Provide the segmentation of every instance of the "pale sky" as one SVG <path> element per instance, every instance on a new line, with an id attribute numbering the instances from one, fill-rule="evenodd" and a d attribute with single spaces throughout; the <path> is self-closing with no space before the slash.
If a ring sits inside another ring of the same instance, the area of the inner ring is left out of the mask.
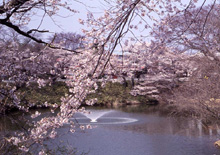
<path id="1" fill-rule="evenodd" d="M 54 32 L 74 32 L 81 33 L 81 29 L 84 28 L 83 25 L 79 24 L 78 20 L 79 18 L 84 19 L 86 19 L 86 15 L 88 11 L 88 9 L 94 12 L 100 13 L 102 13 L 104 9 L 104 5 L 98 0 L 86 0 L 86 4 L 84 4 L 77 2 L 74 1 L 72 6 L 70 7 L 78 11 L 80 12 L 78 13 L 73 14 L 73 13 L 65 9 L 61 9 L 59 13 L 60 16 L 55 16 L 52 18 L 48 17 L 50 16 L 45 17 L 40 27 L 40 29 L 46 29 L 53 33 Z M 33 28 L 37 28 L 38 27 L 41 20 L 40 16 L 42 16 L 42 15 L 39 11 L 38 15 L 39 14 L 38 16 L 32 17 L 32 19 L 28 26 L 29 27 Z"/>
<path id="2" fill-rule="evenodd" d="M 72 5 L 71 8 L 72 8 L 79 11 L 79 13 L 77 13 L 73 14 L 73 13 L 68 11 L 65 9 L 61 9 L 59 13 L 60 16 L 54 16 L 52 20 L 49 16 L 45 17 L 40 27 L 41 31 L 43 29 L 48 30 L 53 34 L 59 32 L 75 32 L 81 34 L 82 34 L 81 29 L 84 28 L 86 29 L 86 27 L 78 23 L 78 19 L 80 18 L 82 19 L 86 19 L 86 15 L 88 11 L 89 10 L 97 14 L 98 15 L 104 12 L 106 2 L 103 1 L 105 0 L 84 0 L 82 1 L 86 4 L 79 3 L 81 2 L 72 1 Z M 39 16 L 34 16 L 28 26 L 29 27 L 34 28 L 38 28 L 41 18 L 39 17 L 43 16 L 38 11 Z M 134 32 L 140 35 L 142 35 L 142 33 L 147 33 L 140 30 L 138 31 L 140 32 Z M 199 5 L 201 5 L 203 1 L 204 0 L 199 0 L 198 6 Z M 188 4 L 188 2 L 191 0 L 184 0 L 184 2 Z M 207 4 L 208 3 L 212 2 L 214 0 L 208 0 Z"/>

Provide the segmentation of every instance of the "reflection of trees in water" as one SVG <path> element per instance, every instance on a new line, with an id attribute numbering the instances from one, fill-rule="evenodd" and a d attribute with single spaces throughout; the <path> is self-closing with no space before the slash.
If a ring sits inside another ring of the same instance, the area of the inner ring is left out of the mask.
<path id="1" fill-rule="evenodd" d="M 28 122 L 20 113 L 18 114 L 13 114 L 1 115 L 0 120 L 0 131 L 1 133 L 13 131 L 25 129 L 27 126 L 28 128 L 27 123 Z"/>
<path id="2" fill-rule="evenodd" d="M 0 154 L 4 155 L 9 154 L 22 154 L 22 152 L 15 146 L 10 143 L 9 143 L 7 139 L 14 134 L 15 134 L 14 132 L 23 130 L 24 128 L 25 130 L 26 123 L 23 117 L 20 115 L 15 114 L 11 113 L 11 114 L 4 115 L 0 115 L 1 116 L 0 119 Z"/>
<path id="3" fill-rule="evenodd" d="M 20 132 L 21 131 L 28 133 L 28 127 L 30 127 L 28 116 L 30 115 L 25 115 L 21 113 L 15 113 L 11 112 L 10 114 L 0 116 L 0 155 L 13 155 L 17 154 L 22 155 L 25 153 L 20 150 L 19 150 L 17 146 L 13 145 L 6 139 L 10 138 L 13 135 Z M 46 144 L 43 144 L 45 149 L 45 153 L 53 155 L 62 154 L 74 155 L 79 154 L 78 150 L 72 146 L 68 145 L 68 143 L 57 141 L 47 141 Z M 39 144 L 35 144 L 30 146 L 30 151 L 26 154 L 38 154 L 39 150 Z M 42 110 L 40 111 L 44 111 L 43 114 L 48 116 L 52 114 L 48 114 L 47 110 Z M 85 155 L 87 153 L 82 152 L 81 155 Z M 68 134 L 70 133 L 66 133 L 64 134 Z"/>
<path id="4" fill-rule="evenodd" d="M 153 119 L 142 124 L 137 124 L 126 126 L 119 127 L 119 128 L 123 128 L 123 130 L 128 130 L 134 132 L 138 132 L 148 134 L 161 134 L 180 135 L 190 137 L 201 137 L 205 135 L 214 136 L 220 136 L 220 126 L 216 124 L 214 125 L 207 125 L 203 124 L 201 120 L 194 119 L 180 118 L 165 117 L 161 118 L 156 116 L 155 118 L 150 118 L 149 116 L 149 119 Z"/>

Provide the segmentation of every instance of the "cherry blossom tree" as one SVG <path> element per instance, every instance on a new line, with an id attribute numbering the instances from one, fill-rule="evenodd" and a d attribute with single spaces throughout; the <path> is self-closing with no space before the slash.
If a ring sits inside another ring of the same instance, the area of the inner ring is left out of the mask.
<path id="1" fill-rule="evenodd" d="M 154 29 L 159 33 L 155 34 L 156 38 L 160 39 L 167 47 L 171 47 L 174 51 L 178 51 L 180 53 L 185 53 L 188 55 L 196 54 L 196 56 L 190 61 L 196 63 L 196 65 L 191 65 L 195 68 L 193 73 L 188 82 L 184 83 L 181 87 L 173 90 L 170 94 L 172 94 L 168 102 L 173 103 L 169 106 L 174 109 L 174 114 L 185 113 L 189 113 L 196 116 L 201 117 L 206 121 L 210 122 L 212 118 L 219 119 L 219 105 L 218 100 L 219 96 L 215 93 L 219 91 L 218 81 L 219 71 L 218 72 L 219 64 L 219 8 L 219 4 L 217 4 L 217 1 L 213 1 L 213 3 L 207 6 L 203 6 L 199 8 L 190 8 L 172 18 L 163 20 L 162 23 L 167 23 L 164 25 L 159 25 Z M 163 98 L 167 98 L 166 94 Z"/>
<path id="2" fill-rule="evenodd" d="M 173 27 L 168 27 L 178 25 L 181 33 L 186 34 L 190 41 L 193 36 L 189 35 L 182 29 L 180 24 L 175 22 L 170 25 L 168 21 L 177 20 L 180 14 L 186 13 L 187 20 L 189 17 L 189 9 L 195 8 L 198 0 L 190 0 L 189 2 L 178 0 L 124 0 L 106 1 L 107 6 L 102 15 L 98 16 L 89 11 L 86 20 L 79 19 L 80 23 L 85 25 L 89 28 L 82 30 L 85 36 L 83 49 L 71 50 L 64 47 L 53 44 L 53 39 L 51 42 L 47 42 L 34 36 L 35 33 L 42 33 L 46 30 L 32 29 L 25 31 L 21 26 L 31 21 L 31 15 L 35 14 L 37 10 L 42 10 L 44 14 L 42 18 L 46 15 L 51 17 L 58 13 L 58 8 L 63 7 L 74 13 L 75 11 L 69 7 L 68 2 L 53 0 L 25 0 L 11 1 L 5 0 L 0 4 L 1 24 L 13 29 L 20 34 L 37 42 L 46 45 L 43 51 L 49 48 L 63 52 L 67 50 L 71 51 L 76 54 L 72 58 L 68 71 L 72 73 L 67 82 L 71 94 L 62 98 L 62 103 L 60 106 L 60 110 L 56 116 L 47 117 L 43 118 L 36 122 L 33 122 L 34 125 L 30 128 L 28 132 L 20 132 L 18 135 L 8 138 L 9 141 L 24 151 L 28 151 L 33 144 L 37 144 L 42 145 L 44 140 L 48 138 L 55 138 L 57 134 L 57 129 L 67 123 L 70 123 L 70 131 L 74 133 L 74 123 L 68 120 L 78 111 L 85 112 L 85 108 L 80 108 L 81 103 L 85 101 L 88 105 L 92 105 L 96 99 L 86 101 L 86 96 L 96 90 L 98 86 L 96 81 L 102 81 L 103 86 L 107 80 L 111 80 L 111 75 L 104 78 L 106 73 L 107 75 L 118 74 L 122 77 L 123 82 L 126 75 L 132 77 L 136 73 L 142 71 L 150 65 L 158 67 L 155 68 L 151 67 L 151 72 L 166 72 L 166 68 L 172 70 L 173 62 L 178 58 L 172 52 L 177 52 L 178 50 L 172 46 L 169 46 L 164 40 L 174 40 L 170 34 Z M 199 35 L 204 36 L 205 28 L 208 22 L 210 13 L 217 5 L 217 1 L 213 0 L 213 4 L 208 9 L 205 20 L 201 20 L 202 26 L 202 30 Z M 200 11 L 197 11 L 193 19 L 185 23 L 187 30 L 193 29 L 196 24 L 193 25 L 192 20 L 196 20 L 200 15 Z M 119 60 L 117 56 L 113 56 L 118 46 L 121 50 L 122 59 Z M 173 58 L 166 64 L 166 57 L 163 56 L 163 52 L 169 54 Z M 37 117 L 41 114 L 37 112 L 31 117 Z M 143 32 L 142 36 L 136 36 L 137 32 Z M 163 33 L 160 33 L 161 30 L 169 29 Z M 39 84 L 43 86 L 43 82 L 38 80 Z M 52 113 L 57 106 L 53 105 Z M 137 48 L 137 42 L 142 48 Z M 129 46 L 133 50 L 127 50 Z M 38 154 L 43 154 L 43 150 Z M 150 35 L 146 34 L 151 31 Z M 133 36 L 128 39 L 129 35 Z"/>
<path id="3" fill-rule="evenodd" d="M 219 61 L 217 57 L 219 50 L 219 5 L 215 0 L 212 4 L 207 6 L 203 6 L 199 8 L 189 8 L 183 12 L 182 12 L 171 18 L 164 18 L 161 22 L 161 24 L 155 27 L 155 31 L 154 36 L 168 47 L 170 47 L 174 50 L 180 52 L 194 53 L 199 52 L 203 53 L 206 57 L 211 57 L 217 61 Z"/>

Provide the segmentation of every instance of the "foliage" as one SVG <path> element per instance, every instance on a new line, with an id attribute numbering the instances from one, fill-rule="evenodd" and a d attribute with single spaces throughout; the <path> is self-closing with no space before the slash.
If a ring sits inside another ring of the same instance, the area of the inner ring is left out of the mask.
<path id="1" fill-rule="evenodd" d="M 21 103 L 25 104 L 26 103 L 31 103 L 36 106 L 38 105 L 39 106 L 44 105 L 45 102 L 52 104 L 56 104 L 55 103 L 59 105 L 61 104 L 61 97 L 65 96 L 65 94 L 68 94 L 68 88 L 65 83 L 61 82 L 56 82 L 51 85 L 47 85 L 41 88 L 39 88 L 37 83 L 33 83 L 28 86 L 21 89 L 17 92 L 19 94 L 18 97 L 21 98 Z"/>
<path id="2" fill-rule="evenodd" d="M 69 93 L 68 90 L 68 88 L 65 83 L 61 82 L 56 82 L 51 85 L 46 85 L 45 87 L 41 88 L 39 88 L 37 83 L 31 83 L 30 86 L 23 87 L 17 91 L 16 90 L 15 94 L 22 104 L 19 104 L 25 108 L 32 108 L 49 106 L 55 104 L 60 105 L 61 103 L 61 97 L 63 97 Z M 14 108 L 18 109 L 17 108 L 13 103 L 13 99 L 9 98 L 7 98 L 1 102 L 6 103 L 8 103 L 4 106 L 1 107 L 4 108 L 2 107 L 6 108 L 3 110 L 2 108 L 2 113 L 4 110 L 4 112 L 12 110 Z M 3 89 L 2 85 L 6 85 L 4 84 L 5 83 L 1 84 L 1 88 Z"/>
<path id="3" fill-rule="evenodd" d="M 219 81 L 220 77 L 219 66 L 216 62 L 205 57 L 201 58 L 195 58 L 194 62 L 195 61 L 199 62 L 197 69 L 189 79 L 188 81 L 180 85 L 181 86 L 172 90 L 172 95 L 170 94 L 163 94 L 165 99 L 169 103 L 167 108 L 170 108 L 173 114 L 180 115 L 189 115 L 199 117 L 203 119 L 205 121 L 219 120 L 220 103 L 219 100 L 220 96 L 219 94 L 220 88 Z"/>
<path id="4" fill-rule="evenodd" d="M 100 86 L 96 92 L 97 93 L 90 94 L 89 93 L 88 98 L 97 98 L 96 104 L 104 105 L 110 105 L 112 106 L 114 102 L 116 102 L 122 106 L 122 105 L 130 102 L 131 101 L 137 101 L 143 104 L 147 103 L 148 101 L 146 96 L 134 96 L 130 94 L 131 88 L 132 90 L 132 86 L 131 82 L 129 82 L 127 87 L 126 87 L 122 84 L 118 82 L 112 83 L 113 82 L 108 82 L 103 88 L 101 87 Z"/>

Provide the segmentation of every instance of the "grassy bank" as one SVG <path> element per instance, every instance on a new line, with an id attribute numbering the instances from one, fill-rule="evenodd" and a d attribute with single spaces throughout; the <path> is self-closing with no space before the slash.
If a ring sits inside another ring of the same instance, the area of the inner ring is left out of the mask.
<path id="1" fill-rule="evenodd" d="M 0 100 L 1 106 L 0 113 L 3 113 L 12 111 L 17 110 L 17 106 L 15 106 L 19 100 L 19 105 L 25 107 L 33 107 L 31 108 L 38 107 L 42 107 L 42 105 L 46 102 L 49 104 L 55 104 L 55 103 L 59 105 L 61 102 L 61 97 L 68 93 L 68 88 L 65 83 L 61 82 L 55 82 L 55 83 L 50 86 L 51 85 L 46 85 L 45 87 L 39 88 L 37 83 L 32 83 L 28 86 L 24 86 L 20 87 L 12 94 L 10 94 L 11 89 L 13 89 L 14 85 L 13 83 L 5 84 L 7 83 L 0 83 L 1 92 L 2 91 L 6 92 L 7 95 L 3 96 L 2 94 L 1 102 Z M 5 86 L 8 85 L 10 86 Z M 16 100 L 14 99 L 17 98 Z"/>
<path id="2" fill-rule="evenodd" d="M 61 103 L 60 98 L 66 94 L 68 94 L 68 88 L 65 83 L 61 82 L 55 82 L 55 83 L 50 86 L 51 85 L 47 85 L 44 87 L 40 88 L 39 89 L 38 84 L 34 83 L 33 82 L 30 86 L 22 88 L 18 91 L 19 96 L 21 100 L 21 103 L 27 104 L 28 103 L 32 103 L 37 105 L 41 105 L 43 103 L 47 102 L 51 104 L 57 103 L 58 105 Z"/>
<path id="3" fill-rule="evenodd" d="M 88 99 L 95 98 L 97 98 L 97 102 L 96 105 L 106 106 L 111 107 L 120 107 L 128 105 L 135 105 L 152 104 L 157 104 L 157 101 L 153 99 L 146 96 L 136 95 L 138 96 L 132 96 L 130 93 L 132 86 L 131 82 L 128 82 L 128 86 L 126 87 L 122 84 L 117 82 L 113 83 L 112 82 L 108 82 L 105 86 L 106 87 L 101 87 L 100 84 L 98 89 L 95 93 L 88 95 Z"/>
<path id="4" fill-rule="evenodd" d="M 94 106 L 118 107 L 121 107 L 129 105 L 134 105 L 138 106 L 141 105 L 150 104 L 149 105 L 158 103 L 157 102 L 157 101 L 146 96 L 132 96 L 130 93 L 132 86 L 130 82 L 128 82 L 128 86 L 126 88 L 124 85 L 117 82 L 115 83 L 109 82 L 104 86 L 106 87 L 101 87 L 101 83 L 98 84 L 99 86 L 98 90 L 94 93 L 87 95 L 87 99 L 97 98 L 97 101 Z M 19 88 L 16 92 L 16 94 L 20 100 L 22 106 L 28 106 L 32 105 L 34 107 L 40 107 L 46 102 L 49 104 L 56 104 L 60 105 L 61 101 L 60 98 L 65 95 L 69 93 L 69 89 L 67 85 L 63 82 L 55 82 L 55 83 L 51 85 L 47 85 L 41 88 L 39 88 L 37 83 L 32 83 L 28 86 Z M 8 100 L 7 100 L 9 105 L 13 105 L 12 101 Z M 13 106 L 8 106 L 10 110 Z M 83 103 L 83 106 L 85 106 L 85 103 Z"/>

